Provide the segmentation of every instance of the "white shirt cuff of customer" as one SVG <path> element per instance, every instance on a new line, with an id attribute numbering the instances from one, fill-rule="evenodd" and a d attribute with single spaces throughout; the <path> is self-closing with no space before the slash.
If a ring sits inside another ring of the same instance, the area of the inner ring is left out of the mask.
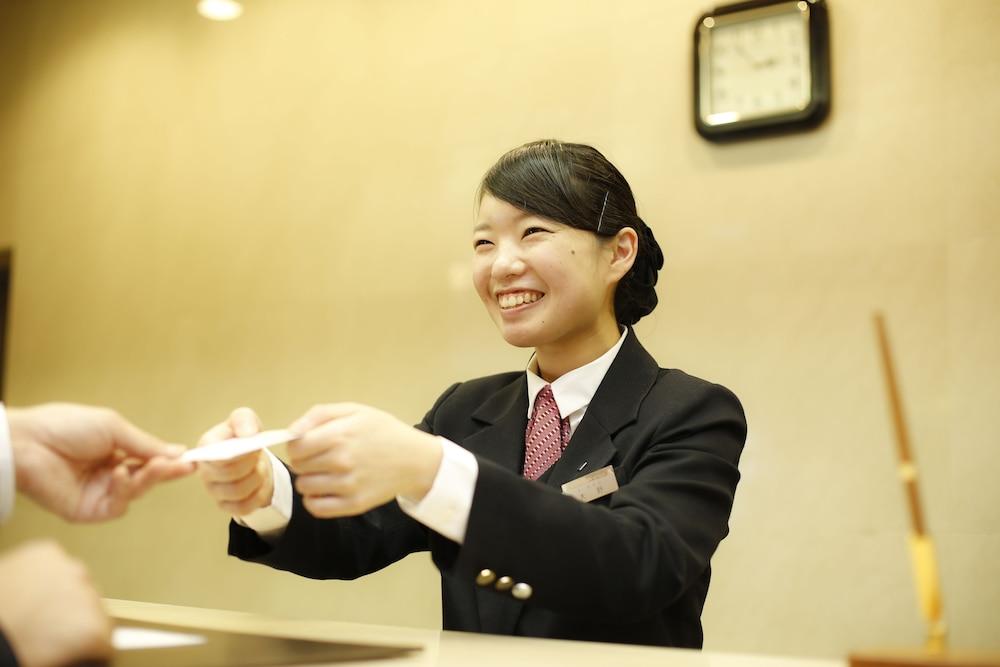
<path id="1" fill-rule="evenodd" d="M 2 523 L 9 517 L 13 510 L 16 485 L 16 480 L 11 440 L 5 407 L 0 402 L 0 523 Z"/>

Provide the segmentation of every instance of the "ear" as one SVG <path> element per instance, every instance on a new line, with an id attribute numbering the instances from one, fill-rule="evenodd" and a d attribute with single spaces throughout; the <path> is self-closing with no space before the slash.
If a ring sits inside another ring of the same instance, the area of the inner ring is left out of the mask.
<path id="1" fill-rule="evenodd" d="M 607 239 L 607 247 L 612 251 L 609 266 L 609 278 L 615 283 L 619 282 L 632 267 L 636 259 L 638 250 L 638 239 L 636 231 L 630 227 L 624 227 L 618 231 L 614 237 Z"/>

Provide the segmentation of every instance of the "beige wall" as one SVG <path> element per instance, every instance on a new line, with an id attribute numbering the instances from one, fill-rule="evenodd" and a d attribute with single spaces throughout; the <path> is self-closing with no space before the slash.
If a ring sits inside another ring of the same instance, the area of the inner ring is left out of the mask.
<path id="1" fill-rule="evenodd" d="M 415 421 L 452 380 L 521 367 L 528 354 L 504 346 L 468 286 L 469 224 L 477 179 L 499 153 L 527 140 L 549 136 L 595 143 L 624 171 L 667 254 L 659 308 L 638 330 L 659 361 L 729 385 L 744 401 L 751 428 L 730 536 L 721 546 L 705 619 L 708 648 L 838 656 L 857 646 L 919 643 L 921 636 L 905 544 L 906 522 L 870 319 L 876 307 L 887 312 L 944 578 L 945 602 L 956 644 L 996 647 L 1000 630 L 1000 422 L 995 418 L 1000 400 L 1000 130 L 1000 1 L 831 0 L 835 109 L 825 126 L 811 133 L 720 147 L 704 142 L 692 130 L 689 74 L 692 22 L 710 3 L 692 0 L 605 3 L 342 0 L 248 2 L 246 15 L 230 25 L 200 20 L 190 2 L 0 2 L 0 239 L 16 251 L 7 402 L 21 404 L 57 399 L 109 404 L 166 438 L 189 443 L 238 404 L 256 406 L 268 426 L 283 426 L 315 401 L 363 400 Z M 225 521 L 191 479 L 155 491 L 120 522 L 102 527 L 69 528 L 21 501 L 0 545 L 51 533 L 86 561 L 107 596 L 305 616 L 437 627 L 437 574 L 421 555 L 359 582 L 312 582 L 227 559 Z"/>

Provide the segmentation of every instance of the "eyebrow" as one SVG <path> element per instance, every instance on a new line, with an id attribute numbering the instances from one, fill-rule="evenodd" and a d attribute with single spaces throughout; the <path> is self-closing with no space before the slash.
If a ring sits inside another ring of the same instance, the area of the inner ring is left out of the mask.
<path id="1" fill-rule="evenodd" d="M 473 228 L 473 232 L 477 232 L 490 229 L 493 227 L 487 222 L 483 222 L 478 224 Z"/>

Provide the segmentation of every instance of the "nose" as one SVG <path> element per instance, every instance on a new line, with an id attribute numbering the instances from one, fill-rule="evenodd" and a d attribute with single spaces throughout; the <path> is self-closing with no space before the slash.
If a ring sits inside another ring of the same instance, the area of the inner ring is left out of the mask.
<path id="1" fill-rule="evenodd" d="M 492 267 L 492 278 L 495 280 L 503 280 L 513 276 L 517 276 L 524 272 L 525 268 L 525 264 L 519 248 L 516 244 L 500 244 L 497 249 Z"/>

